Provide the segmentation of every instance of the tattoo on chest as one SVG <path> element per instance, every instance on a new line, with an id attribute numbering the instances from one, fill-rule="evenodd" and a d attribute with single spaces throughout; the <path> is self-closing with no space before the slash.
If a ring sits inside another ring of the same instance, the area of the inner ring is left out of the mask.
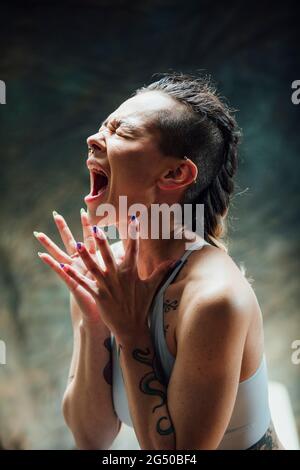
<path id="1" fill-rule="evenodd" d="M 167 313 L 172 310 L 176 310 L 178 306 L 178 302 L 175 298 L 174 300 L 166 299 L 163 304 L 163 312 L 166 313 Z"/>
<path id="2" fill-rule="evenodd" d="M 272 426 L 270 426 L 266 432 L 260 440 L 255 444 L 246 450 L 275 450 L 279 449 L 278 442 L 275 435 L 274 434 L 274 430 Z"/>
<path id="3" fill-rule="evenodd" d="M 103 374 L 104 378 L 108 385 L 112 385 L 112 357 L 111 338 L 109 337 L 105 339 L 104 344 L 105 348 L 108 350 L 109 354 L 109 360 L 103 370 Z"/>

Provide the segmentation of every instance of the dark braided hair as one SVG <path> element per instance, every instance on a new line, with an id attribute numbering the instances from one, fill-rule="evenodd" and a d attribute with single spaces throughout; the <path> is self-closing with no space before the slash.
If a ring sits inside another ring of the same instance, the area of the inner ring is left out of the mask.
<path id="1" fill-rule="evenodd" d="M 198 177 L 197 182 L 188 187 L 181 202 L 185 204 L 192 204 L 193 208 L 197 204 L 204 204 L 204 236 L 205 240 L 217 247 L 228 251 L 225 243 L 220 240 L 226 233 L 225 221 L 234 187 L 234 178 L 238 163 L 238 145 L 240 141 L 241 132 L 230 109 L 218 95 L 209 78 L 176 72 L 160 74 L 162 78 L 135 91 L 134 95 L 151 91 L 163 92 L 174 99 L 174 108 L 166 109 L 156 112 L 155 118 L 155 125 L 160 132 L 159 148 L 166 155 L 173 155 L 177 157 L 188 156 L 196 165 L 198 169 Z M 196 216 L 193 210 L 192 230 L 195 230 Z"/>

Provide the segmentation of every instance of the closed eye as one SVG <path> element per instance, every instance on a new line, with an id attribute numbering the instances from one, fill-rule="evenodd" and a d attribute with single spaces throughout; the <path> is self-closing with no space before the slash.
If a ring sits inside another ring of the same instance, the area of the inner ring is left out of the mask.
<path id="1" fill-rule="evenodd" d="M 117 130 L 121 130 L 122 134 L 117 133 L 118 136 L 124 138 L 132 138 L 137 134 L 138 136 L 139 132 L 139 131 L 137 127 L 126 122 L 121 120 L 114 119 L 114 120 L 110 122 L 106 121 L 103 122 L 99 130 L 99 133 L 104 128 L 110 131 L 111 132 L 116 132 Z"/>
<path id="2" fill-rule="evenodd" d="M 109 131 L 117 133 L 115 134 L 119 136 L 120 137 L 125 138 L 127 137 L 123 135 L 125 134 L 120 133 L 122 134 L 118 133 L 120 132 L 120 129 L 116 128 L 109 129 L 108 127 L 108 129 Z"/>
<path id="3" fill-rule="evenodd" d="M 103 123 L 99 131 L 104 130 L 102 129 L 103 127 L 107 130 L 111 132 L 116 132 L 119 127 L 120 123 L 118 122 L 114 122 L 114 126 L 111 122 L 109 125 L 109 126 L 105 123 Z M 118 133 L 117 135 L 119 135 Z"/>

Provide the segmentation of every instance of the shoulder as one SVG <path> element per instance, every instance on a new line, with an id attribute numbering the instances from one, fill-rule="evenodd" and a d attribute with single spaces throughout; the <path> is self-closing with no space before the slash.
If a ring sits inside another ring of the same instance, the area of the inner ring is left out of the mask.
<path id="1" fill-rule="evenodd" d="M 212 286 L 208 289 L 201 291 L 194 286 L 193 294 L 189 293 L 190 289 L 185 289 L 185 294 L 189 300 L 188 304 L 183 297 L 180 307 L 180 316 L 176 330 L 177 336 L 187 329 L 193 329 L 197 335 L 216 337 L 224 337 L 227 333 L 231 337 L 234 335 L 239 335 L 244 331 L 245 335 L 251 322 L 251 311 L 248 307 L 247 303 L 232 286 L 229 282 L 222 285 Z M 185 306 L 181 305 L 185 302 Z"/>
<path id="2" fill-rule="evenodd" d="M 230 281 L 226 280 L 216 285 L 210 281 L 206 281 L 206 286 L 202 283 L 204 289 L 198 289 L 196 281 L 190 283 L 189 287 L 186 287 L 182 299 L 185 304 L 185 308 L 180 304 L 178 319 L 175 329 L 175 338 L 177 346 L 177 354 L 176 359 L 184 363 L 189 360 L 197 361 L 198 369 L 212 377 L 218 378 L 223 377 L 233 377 L 240 369 L 248 333 L 249 333 L 252 319 L 252 310 Z"/>
<path id="3" fill-rule="evenodd" d="M 191 254 L 185 267 L 186 272 L 183 291 L 180 303 L 180 320 L 177 328 L 179 328 L 188 323 L 198 324 L 202 329 L 211 327 L 213 328 L 220 327 L 224 333 L 227 328 L 247 328 L 250 322 L 255 301 L 255 295 L 250 285 L 247 281 L 245 277 L 231 257 L 225 252 L 217 248 L 211 246 L 207 246 L 202 249 Z"/>

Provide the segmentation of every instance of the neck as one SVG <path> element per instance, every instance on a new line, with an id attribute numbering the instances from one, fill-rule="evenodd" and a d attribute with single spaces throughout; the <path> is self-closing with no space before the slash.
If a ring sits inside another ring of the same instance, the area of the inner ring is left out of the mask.
<path id="1" fill-rule="evenodd" d="M 190 240 L 183 236 L 180 238 L 174 238 L 174 232 L 171 232 L 169 239 L 163 238 L 159 233 L 159 238 L 155 239 L 139 237 L 139 251 L 137 264 L 139 276 L 143 279 L 147 278 L 160 263 L 167 260 L 177 260 L 183 255 L 186 249 L 186 243 L 196 242 L 202 238 L 196 235 L 195 240 Z M 121 230 L 119 226 L 119 236 L 123 243 L 126 252 L 129 240 L 125 234 L 127 232 Z"/>

